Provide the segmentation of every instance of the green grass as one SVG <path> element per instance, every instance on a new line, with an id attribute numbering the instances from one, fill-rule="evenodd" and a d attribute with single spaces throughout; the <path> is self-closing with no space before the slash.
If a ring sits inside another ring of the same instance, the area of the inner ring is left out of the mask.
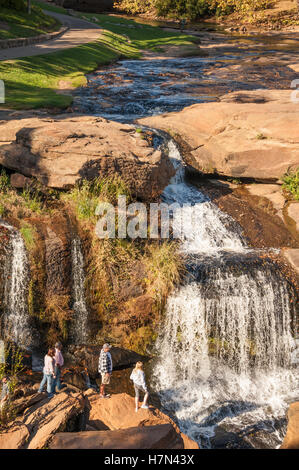
<path id="1" fill-rule="evenodd" d="M 58 30 L 61 25 L 59 21 L 43 13 L 41 9 L 36 7 L 33 7 L 31 15 L 25 12 L 2 8 L 0 6 L 0 39 L 10 39 L 22 37 L 30 37 Z"/>
<path id="2" fill-rule="evenodd" d="M 178 33 L 167 32 L 157 27 L 137 23 L 132 20 L 106 15 L 87 14 L 80 15 L 88 18 L 97 17 L 99 20 L 98 25 L 102 26 L 105 30 L 96 42 L 91 43 L 54 53 L 8 61 L 0 62 L 0 79 L 4 81 L 6 93 L 6 103 L 2 106 L 18 109 L 51 108 L 67 108 L 72 102 L 72 96 L 56 93 L 60 80 L 67 81 L 71 86 L 76 87 L 86 84 L 85 75 L 96 69 L 100 66 L 109 64 L 121 58 L 129 58 L 134 59 L 141 58 L 143 49 L 159 50 L 164 46 L 174 45 L 181 46 L 191 45 L 198 42 L 198 38 Z M 54 8 L 48 5 L 42 6 L 47 9 Z"/>

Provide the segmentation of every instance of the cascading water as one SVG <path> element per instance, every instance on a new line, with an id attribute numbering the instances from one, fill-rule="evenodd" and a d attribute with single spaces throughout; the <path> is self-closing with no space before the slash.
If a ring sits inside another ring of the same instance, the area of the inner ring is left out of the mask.
<path id="1" fill-rule="evenodd" d="M 3 333 L 4 337 L 15 342 L 18 346 L 30 349 L 33 342 L 33 331 L 30 325 L 30 319 L 28 311 L 29 268 L 28 258 L 24 242 L 17 230 L 4 222 L 1 222 L 1 226 L 6 227 L 10 232 L 11 256 L 6 267 L 6 274 L 4 298 Z"/>
<path id="2" fill-rule="evenodd" d="M 89 336 L 88 331 L 88 311 L 85 296 L 85 282 L 84 263 L 84 259 L 81 247 L 81 240 L 77 237 L 72 240 L 71 254 L 72 258 L 73 293 L 73 300 L 74 298 L 73 308 L 74 314 L 71 329 L 71 337 L 76 344 L 82 344 L 87 342 Z"/>
<path id="3" fill-rule="evenodd" d="M 169 152 L 177 170 L 176 175 L 164 192 L 163 198 L 166 203 L 192 204 L 192 208 L 182 207 L 178 217 L 188 219 L 182 239 L 181 249 L 187 257 L 188 271 L 184 284 L 168 299 L 165 321 L 156 344 L 158 359 L 154 369 L 154 381 L 164 407 L 175 415 L 182 430 L 205 447 L 231 446 L 236 447 L 276 447 L 282 440 L 284 429 L 284 417 L 288 404 L 299 398 L 298 372 L 291 364 L 291 354 L 295 344 L 292 334 L 292 306 L 287 282 L 280 278 L 271 260 L 261 261 L 257 251 L 249 249 L 231 218 L 222 212 L 195 188 L 185 182 L 179 152 L 174 143 L 170 141 Z M 250 442 L 250 436 L 255 433 L 255 441 Z"/>

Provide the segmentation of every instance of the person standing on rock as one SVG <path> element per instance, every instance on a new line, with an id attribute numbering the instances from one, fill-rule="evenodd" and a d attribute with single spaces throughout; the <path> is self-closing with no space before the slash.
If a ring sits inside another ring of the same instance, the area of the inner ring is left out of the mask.
<path id="1" fill-rule="evenodd" d="M 62 343 L 58 341 L 55 345 L 55 378 L 53 382 L 53 387 L 52 392 L 55 393 L 55 391 L 56 387 L 59 392 L 61 389 L 61 383 L 60 379 L 61 375 L 61 369 L 64 364 L 64 360 L 61 350 L 62 352 Z"/>
<path id="2" fill-rule="evenodd" d="M 55 374 L 55 350 L 54 348 L 50 348 L 45 356 L 44 361 L 43 378 L 40 384 L 39 388 L 39 392 L 42 393 L 44 385 L 47 383 L 47 389 L 48 397 L 51 398 L 53 397 L 53 382 L 56 377 Z"/>
<path id="3" fill-rule="evenodd" d="M 111 394 L 105 394 L 105 385 L 109 385 L 112 372 L 113 368 L 112 358 L 110 352 L 111 347 L 109 344 L 105 343 L 101 351 L 99 361 L 99 372 L 101 375 L 101 377 L 100 398 L 109 398 Z"/>
<path id="4" fill-rule="evenodd" d="M 145 374 L 143 370 L 143 364 L 140 360 L 139 362 L 137 362 L 135 367 L 132 372 L 130 378 L 132 380 L 134 384 L 135 394 L 135 402 L 136 406 L 135 411 L 138 412 L 139 402 L 139 395 L 140 391 L 144 393 L 144 399 L 141 408 L 145 409 L 149 408 L 147 404 L 148 399 L 149 395 L 145 379 Z"/>
<path id="5" fill-rule="evenodd" d="M 9 398 L 10 388 L 10 382 L 7 376 L 4 376 L 2 379 L 2 385 L 0 397 L 0 411 L 1 413 L 7 403 Z"/>

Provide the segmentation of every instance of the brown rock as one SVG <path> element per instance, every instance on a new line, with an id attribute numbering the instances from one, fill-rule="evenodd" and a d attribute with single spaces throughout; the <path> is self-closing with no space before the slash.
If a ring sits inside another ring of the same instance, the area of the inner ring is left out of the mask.
<path id="1" fill-rule="evenodd" d="M 174 428 L 171 424 L 160 424 L 160 425 L 144 427 L 133 427 L 119 430 L 97 431 L 74 433 L 59 433 L 55 435 L 50 446 L 51 449 L 184 449 L 184 445 L 182 437 L 178 435 Z"/>
<path id="2" fill-rule="evenodd" d="M 71 345 L 68 349 L 67 358 L 69 363 L 76 365 L 79 365 L 83 367 L 87 367 L 88 371 L 91 376 L 96 376 L 98 373 L 98 366 L 99 358 L 102 346 L 85 345 L 81 346 Z M 116 370 L 129 367 L 134 365 L 138 361 L 145 361 L 149 359 L 133 351 L 127 349 L 116 347 L 112 347 L 111 352 L 113 363 L 113 369 Z"/>
<path id="3" fill-rule="evenodd" d="M 28 428 L 24 425 L 14 425 L 8 432 L 2 433 L 0 435 L 0 448 L 1 450 L 6 449 L 17 449 L 22 448 L 28 439 L 30 434 Z"/>
<path id="4" fill-rule="evenodd" d="M 17 121 L 14 128 L 12 122 L 0 125 L 3 143 L 0 147 L 0 164 L 7 168 L 20 172 L 26 176 L 33 176 L 46 186 L 60 189 L 71 187 L 78 181 L 82 179 L 92 179 L 96 177 L 113 177 L 118 174 L 136 195 L 142 199 L 154 198 L 161 194 L 174 172 L 173 166 L 167 156 L 160 150 L 154 148 L 149 140 L 143 137 L 131 126 L 88 116 L 80 116 L 46 123 L 44 120 L 33 119 L 32 125 L 26 119 L 22 128 L 22 120 Z M 11 140 L 15 131 L 17 140 L 7 145 L 3 144 Z"/>
<path id="5" fill-rule="evenodd" d="M 141 119 L 139 123 L 152 127 L 158 128 L 178 134 L 180 139 L 184 141 L 189 148 L 185 159 L 190 166 L 204 173 L 216 173 L 233 177 L 252 178 L 259 181 L 274 181 L 279 180 L 290 169 L 298 168 L 299 162 L 298 105 L 290 101 L 290 91 L 267 90 L 267 98 L 262 91 L 259 103 L 257 92 L 246 92 L 246 96 L 254 96 L 255 102 L 236 102 L 238 96 L 244 96 L 244 92 L 233 93 L 233 102 L 206 103 L 194 105 L 186 108 L 179 112 Z M 229 94 L 225 101 L 229 100 Z"/>
<path id="6" fill-rule="evenodd" d="M 63 431 L 76 431 L 80 430 L 80 423 L 86 412 L 86 401 L 82 394 L 62 392 L 50 399 L 44 396 L 44 400 L 27 408 L 25 413 L 14 422 L 11 425 L 6 431 L 1 434 L 0 444 L 0 448 L 19 448 L 40 449 L 46 447 L 48 443 L 56 432 Z"/>
<path id="7" fill-rule="evenodd" d="M 280 448 L 283 449 L 299 449 L 299 402 L 295 402 L 290 405 L 288 413 L 288 426 L 286 435 L 282 445 Z"/>
<path id="8" fill-rule="evenodd" d="M 292 266 L 298 273 L 299 275 L 299 249 L 285 249 L 283 252 L 286 258 Z"/>

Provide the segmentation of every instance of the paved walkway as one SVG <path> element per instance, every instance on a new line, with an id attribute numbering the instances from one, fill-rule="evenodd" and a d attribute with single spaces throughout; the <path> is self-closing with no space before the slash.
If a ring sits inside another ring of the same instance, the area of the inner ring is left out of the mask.
<path id="1" fill-rule="evenodd" d="M 58 38 L 38 44 L 27 46 L 4 49 L 0 49 L 0 61 L 20 58 L 24 57 L 33 56 L 55 52 L 65 49 L 72 48 L 77 46 L 95 41 L 100 35 L 101 28 L 98 26 L 89 22 L 78 18 L 49 11 L 45 11 L 45 13 L 58 19 L 62 23 L 69 26 L 70 28 L 65 34 Z"/>

